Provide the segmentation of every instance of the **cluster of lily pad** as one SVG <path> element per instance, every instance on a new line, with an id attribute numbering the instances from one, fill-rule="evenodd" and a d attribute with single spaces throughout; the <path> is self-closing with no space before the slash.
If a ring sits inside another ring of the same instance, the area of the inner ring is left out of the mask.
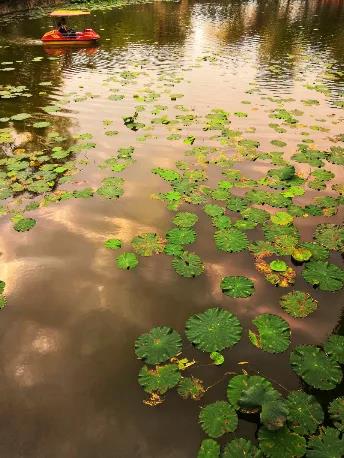
<path id="1" fill-rule="evenodd" d="M 226 400 L 220 400 L 202 406 L 199 415 L 200 426 L 209 438 L 202 440 L 198 454 L 199 458 L 220 458 L 220 444 L 214 440 L 234 431 L 238 428 L 238 419 L 250 417 L 257 422 L 258 448 L 245 438 L 230 440 L 222 451 L 221 457 L 266 456 L 272 458 L 289 458 L 306 456 L 340 458 L 344 452 L 344 441 L 341 436 L 344 429 L 344 399 L 340 397 L 331 401 L 325 410 L 309 390 L 332 390 L 341 383 L 343 375 L 341 366 L 344 362 L 344 336 L 333 334 L 322 347 L 311 345 L 298 345 L 290 354 L 291 367 L 305 382 L 304 390 L 292 391 L 284 395 L 265 377 L 239 370 L 228 378 Z M 184 375 L 197 367 L 197 362 L 182 355 L 183 341 L 179 333 L 168 327 L 157 327 L 137 338 L 135 345 L 135 354 L 145 363 L 138 374 L 138 382 L 149 396 L 144 402 L 149 406 L 161 405 L 167 392 L 175 388 L 182 398 L 199 402 L 214 385 L 206 387 L 204 382 L 191 374 Z M 242 337 L 243 329 L 237 317 L 226 310 L 219 308 L 210 308 L 204 312 L 192 316 L 186 321 L 185 334 L 188 340 L 198 350 L 208 354 L 214 365 L 222 365 L 224 361 L 223 351 L 231 348 L 239 342 Z M 277 315 L 261 314 L 251 322 L 258 328 L 258 335 L 249 329 L 248 337 L 253 344 L 264 351 L 271 353 L 285 352 L 290 343 L 290 330 L 288 324 Z M 325 412 L 331 421 L 325 423 Z"/>

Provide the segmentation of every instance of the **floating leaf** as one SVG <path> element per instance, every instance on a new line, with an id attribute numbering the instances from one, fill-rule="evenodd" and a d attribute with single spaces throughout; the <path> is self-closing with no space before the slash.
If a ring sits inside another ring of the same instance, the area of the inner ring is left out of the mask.
<path id="1" fill-rule="evenodd" d="M 235 411 L 231 405 L 224 401 L 217 401 L 202 408 L 199 417 L 199 421 L 203 430 L 204 430 L 207 435 L 213 438 L 217 438 L 228 432 L 232 432 L 235 431 L 238 425 L 238 419 L 237 415 Z"/>
<path id="2" fill-rule="evenodd" d="M 275 260 L 269 263 L 270 267 L 273 271 L 280 272 L 285 272 L 288 268 L 287 264 L 284 261 L 280 260 Z"/>
<path id="3" fill-rule="evenodd" d="M 231 441 L 231 442 L 227 443 L 223 451 L 222 458 L 263 458 L 262 454 L 249 440 L 242 438 L 238 438 Z"/>
<path id="4" fill-rule="evenodd" d="M 177 256 L 177 257 L 182 255 L 184 251 L 184 247 L 180 245 L 172 243 L 167 243 L 164 248 L 164 253 L 171 256 Z"/>
<path id="5" fill-rule="evenodd" d="M 335 399 L 330 403 L 328 411 L 331 419 L 334 425 L 339 431 L 344 432 L 344 397 L 339 397 Z"/>
<path id="6" fill-rule="evenodd" d="M 327 249 L 342 252 L 344 252 L 344 227 L 333 224 L 319 224 L 316 229 L 314 237 L 315 241 Z"/>
<path id="7" fill-rule="evenodd" d="M 142 256 L 151 256 L 154 254 L 158 254 L 163 252 L 164 248 L 165 242 L 158 234 L 154 233 L 144 233 L 133 238 L 131 244 L 134 251 L 138 254 Z"/>
<path id="8" fill-rule="evenodd" d="M 200 257 L 194 253 L 189 252 L 185 251 L 179 256 L 173 259 L 172 264 L 173 267 L 179 275 L 188 278 L 192 278 L 201 275 L 204 271 L 205 267 Z"/>
<path id="9" fill-rule="evenodd" d="M 224 215 L 219 215 L 221 216 L 216 216 L 212 218 L 212 224 L 218 229 L 228 229 L 231 225 L 231 220 L 228 216 Z"/>
<path id="10" fill-rule="evenodd" d="M 144 389 L 148 393 L 156 392 L 160 394 L 163 394 L 170 389 L 174 387 L 178 384 L 181 377 L 178 367 L 174 364 L 169 364 L 162 366 L 158 366 L 154 369 L 143 366 L 139 373 L 138 379 L 139 383 Z"/>
<path id="11" fill-rule="evenodd" d="M 33 127 L 37 129 L 46 128 L 50 126 L 51 124 L 50 122 L 46 121 L 40 121 L 42 122 L 37 122 L 33 124 Z"/>
<path id="12" fill-rule="evenodd" d="M 292 223 L 293 222 L 293 218 L 289 213 L 281 211 L 271 215 L 271 221 L 275 224 L 282 226 L 286 226 Z"/>
<path id="13" fill-rule="evenodd" d="M 284 427 L 275 431 L 271 431 L 265 427 L 260 428 L 258 435 L 259 444 L 262 451 L 268 458 L 289 458 L 302 457 L 306 451 L 306 442 L 304 438 L 295 433 L 290 431 L 285 425 Z"/>
<path id="14" fill-rule="evenodd" d="M 20 217 L 15 223 L 13 227 L 18 232 L 25 232 L 31 230 L 36 224 L 36 220 L 35 220 L 32 218 L 28 218 Z"/>
<path id="15" fill-rule="evenodd" d="M 148 333 L 143 334 L 135 341 L 135 352 L 138 358 L 142 359 L 149 364 L 155 364 L 162 363 L 181 352 L 182 345 L 181 338 L 179 334 L 171 328 L 165 327 L 152 328 Z"/>
<path id="16" fill-rule="evenodd" d="M 204 206 L 204 210 L 206 214 L 212 217 L 216 217 L 220 216 L 224 214 L 225 210 L 224 208 L 214 204 L 208 204 Z"/>
<path id="17" fill-rule="evenodd" d="M 117 177 L 109 177 L 102 180 L 101 185 L 97 190 L 97 194 L 108 199 L 112 199 L 119 198 L 123 193 L 124 192 L 122 186 L 124 182 L 123 178 Z"/>
<path id="18" fill-rule="evenodd" d="M 254 291 L 254 285 L 253 281 L 246 277 L 242 276 L 233 276 L 229 277 L 224 277 L 221 282 L 220 286 L 222 291 L 225 295 L 230 296 L 236 298 L 244 298 L 248 297 L 252 295 Z"/>
<path id="19" fill-rule="evenodd" d="M 314 433 L 319 425 L 324 421 L 324 413 L 321 406 L 314 396 L 308 394 L 302 391 L 291 391 L 287 398 L 287 407 L 289 411 L 288 416 L 289 427 L 295 432 L 301 435 L 309 435 Z"/>
<path id="20" fill-rule="evenodd" d="M 204 439 L 201 444 L 200 448 L 197 455 L 197 458 L 219 458 L 220 456 L 220 446 L 215 440 L 211 439 Z"/>
<path id="21" fill-rule="evenodd" d="M 31 115 L 27 113 L 20 113 L 16 115 L 13 115 L 10 119 L 13 121 L 21 121 L 31 118 Z"/>
<path id="22" fill-rule="evenodd" d="M 205 389 L 202 381 L 196 378 L 192 377 L 182 377 L 179 383 L 177 390 L 178 394 L 184 399 L 189 399 L 197 400 L 201 399 L 205 392 Z"/>
<path id="23" fill-rule="evenodd" d="M 290 362 L 293 370 L 308 384 L 318 389 L 325 390 L 330 390 L 335 388 L 337 384 L 341 382 L 342 378 L 342 372 L 336 361 L 329 357 L 318 347 L 310 345 L 298 345 L 290 355 Z"/>
<path id="24" fill-rule="evenodd" d="M 269 213 L 264 210 L 255 208 L 254 207 L 250 207 L 243 210 L 240 212 L 242 217 L 247 220 L 252 221 L 259 224 L 264 223 L 268 218 L 269 220 Z"/>
<path id="25" fill-rule="evenodd" d="M 302 247 L 296 247 L 292 253 L 291 255 L 294 260 L 298 262 L 303 262 L 307 261 L 312 257 L 312 253 L 309 249 Z"/>
<path id="26" fill-rule="evenodd" d="M 302 242 L 301 247 L 305 248 L 311 252 L 312 254 L 312 260 L 322 260 L 326 261 L 327 260 L 329 256 L 329 252 L 327 249 L 320 245 L 314 242 Z"/>
<path id="27" fill-rule="evenodd" d="M 212 352 L 210 355 L 211 360 L 213 361 L 215 365 L 222 365 L 224 362 L 224 356 L 220 353 L 215 351 L 216 352 Z"/>
<path id="28" fill-rule="evenodd" d="M 216 231 L 214 237 L 217 248 L 223 251 L 230 252 L 238 252 L 242 251 L 248 247 L 249 242 L 247 237 L 245 233 L 237 229 L 232 228 L 227 230 L 220 230 Z"/>
<path id="29" fill-rule="evenodd" d="M 261 423 L 268 429 L 273 431 L 282 428 L 285 424 L 287 420 L 287 416 L 289 412 L 288 408 L 287 408 L 285 400 L 281 399 L 262 403 L 262 408 L 260 416 Z"/>
<path id="30" fill-rule="evenodd" d="M 281 307 L 285 311 L 290 315 L 296 318 L 302 318 L 306 317 L 312 313 L 317 309 L 317 301 L 312 298 L 310 294 L 300 291 L 295 290 L 281 297 L 280 302 Z"/>
<path id="31" fill-rule="evenodd" d="M 344 364 L 344 336 L 342 335 L 336 335 L 332 334 L 328 339 L 324 345 L 324 349 L 327 355 L 331 356 L 334 360 L 341 364 Z"/>
<path id="32" fill-rule="evenodd" d="M 191 316 L 186 323 L 186 336 L 199 350 L 207 352 L 222 351 L 223 349 L 232 347 L 240 340 L 242 333 L 242 328 L 238 319 L 231 313 L 223 309 L 215 308 L 211 308 L 202 313 Z"/>
<path id="33" fill-rule="evenodd" d="M 318 286 L 321 290 L 326 291 L 337 291 L 343 288 L 344 282 L 344 270 L 333 264 L 323 261 L 310 261 L 305 267 L 302 272 L 302 275 L 307 282 L 314 286 Z"/>
<path id="34" fill-rule="evenodd" d="M 109 239 L 104 242 L 104 247 L 107 248 L 108 248 L 113 250 L 121 248 L 122 244 L 122 242 L 118 239 Z"/>
<path id="35" fill-rule="evenodd" d="M 269 314 L 265 313 L 257 316 L 252 322 L 258 328 L 258 334 L 255 334 L 253 331 L 249 330 L 249 338 L 252 344 L 261 349 L 270 353 L 280 353 L 285 351 L 288 347 L 290 343 L 290 336 L 291 332 L 288 323 L 283 319 L 276 315 Z"/>
<path id="36" fill-rule="evenodd" d="M 168 231 L 166 235 L 166 237 L 169 243 L 172 243 L 178 245 L 183 245 L 192 244 L 196 239 L 196 234 L 194 230 L 190 228 L 186 228 L 182 227 L 180 228 L 174 228 Z"/>
<path id="37" fill-rule="evenodd" d="M 138 260 L 135 254 L 130 252 L 126 252 L 117 257 L 116 262 L 117 265 L 120 269 L 125 270 L 131 270 L 138 266 Z"/>
<path id="38" fill-rule="evenodd" d="M 176 214 L 175 219 L 174 217 L 173 222 L 176 226 L 185 228 L 189 228 L 195 225 L 198 220 L 198 216 L 196 214 L 188 212 L 181 212 Z"/>
<path id="39" fill-rule="evenodd" d="M 328 427 L 321 430 L 319 435 L 311 437 L 308 442 L 307 455 L 306 453 L 307 458 L 342 458 L 344 455 L 344 438 L 341 436 L 339 431 L 333 428 Z"/>

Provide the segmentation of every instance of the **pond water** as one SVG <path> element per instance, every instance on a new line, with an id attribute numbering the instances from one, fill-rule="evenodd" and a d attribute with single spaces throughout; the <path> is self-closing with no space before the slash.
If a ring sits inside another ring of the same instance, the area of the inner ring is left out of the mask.
<path id="1" fill-rule="evenodd" d="M 176 161 L 183 161 L 207 172 L 207 186 L 214 188 L 219 180 L 226 179 L 217 163 L 236 156 L 234 167 L 247 179 L 259 180 L 274 165 L 256 156 L 257 148 L 249 143 L 240 148 L 240 139 L 259 141 L 259 154 L 280 150 L 289 161 L 301 142 L 308 138 L 311 151 L 343 146 L 344 43 L 344 5 L 342 1 L 202 1 L 182 0 L 178 2 L 155 2 L 93 12 L 92 27 L 102 35 L 100 46 L 87 48 L 43 48 L 38 38 L 51 27 L 49 18 L 23 14 L 0 19 L 0 95 L 1 158 L 23 154 L 22 148 L 33 154 L 29 167 L 37 167 L 35 151 L 79 144 L 71 156 L 59 160 L 60 178 L 53 177 L 53 186 L 41 171 L 34 176 L 42 187 L 34 193 L 24 192 L 28 177 L 24 176 L 15 191 L 7 195 L 8 181 L 3 185 L 0 248 L 0 279 L 4 281 L 7 304 L 0 314 L 1 407 L 0 454 L 5 457 L 93 457 L 186 458 L 196 456 L 203 434 L 197 422 L 200 404 L 180 399 L 175 392 L 168 394 L 164 403 L 154 408 L 142 404 L 145 395 L 136 378 L 142 364 L 134 354 L 134 339 L 155 326 L 170 326 L 182 334 L 187 317 L 217 305 L 237 315 L 244 329 L 243 339 L 232 349 L 224 352 L 225 364 L 221 367 L 208 366 L 210 360 L 185 341 L 186 354 L 202 363 L 194 372 L 209 386 L 222 378 L 224 372 L 256 371 L 289 390 L 302 385 L 288 363 L 289 351 L 275 356 L 251 345 L 246 333 L 259 313 L 274 313 L 286 319 L 292 330 L 291 349 L 300 344 L 321 344 L 341 323 L 343 293 L 316 290 L 301 277 L 302 266 L 293 266 L 297 274 L 294 288 L 311 294 L 318 302 L 318 309 L 305 319 L 293 318 L 281 309 L 278 299 L 292 289 L 272 286 L 256 268 L 250 252 L 227 253 L 216 249 L 211 221 L 200 206 L 184 202 L 178 210 L 195 212 L 199 218 L 196 226 L 197 240 L 187 249 L 200 255 L 206 271 L 195 278 L 183 278 L 176 273 L 167 254 L 139 258 L 139 266 L 131 271 L 119 270 L 114 260 L 123 251 L 132 251 L 130 242 L 138 233 L 155 232 L 163 236 L 173 225 L 174 212 L 156 194 L 170 192 L 170 185 L 150 170 L 157 167 L 176 169 Z M 319 190 L 305 186 L 306 193 L 293 199 L 294 204 L 306 206 L 312 199 L 325 196 L 339 197 L 344 175 L 340 164 L 326 162 L 324 167 L 336 175 Z M 124 193 L 117 199 L 107 199 L 97 194 L 89 198 L 71 198 L 67 192 L 88 188 L 97 189 L 104 177 L 122 176 Z M 294 218 L 302 240 L 311 241 L 317 223 L 341 223 L 344 213 L 325 207 L 320 215 Z M 245 275 L 254 281 L 255 291 L 251 297 L 234 299 L 223 294 L 220 287 L 222 276 Z M 230 112 L 226 128 L 239 132 L 239 138 L 219 135 L 219 130 L 203 129 L 213 108 Z M 133 161 L 126 161 L 125 170 L 115 173 L 100 164 L 117 154 L 119 148 L 134 147 Z M 256 424 L 245 418 L 232 436 L 255 439 Z M 38 222 L 29 232 L 18 232 L 12 227 L 19 213 Z M 201 400 L 201 405 L 224 397 L 227 380 L 223 380 Z M 209 163 L 200 155 L 184 155 L 193 147 L 218 147 Z M 298 119 L 295 126 L 270 116 L 277 109 L 285 109 Z M 305 178 L 315 169 L 308 163 L 290 161 Z M 105 240 L 119 238 L 123 248 L 118 252 L 104 247 Z M 125 126 L 123 119 L 137 112 L 138 131 Z M 342 267 L 344 262 L 338 252 L 331 252 L 330 262 Z M 259 228 L 246 231 L 250 240 L 263 239 Z M 5 120 L 22 112 L 32 116 L 22 120 Z M 251 188 L 237 187 L 232 194 L 242 196 Z M 226 213 L 235 221 L 240 215 L 230 210 Z M 283 209 L 264 206 L 270 214 Z M 74 27 L 84 27 L 83 21 L 75 20 Z M 281 257 L 290 264 L 290 256 Z M 39 122 L 50 123 L 40 128 Z"/>

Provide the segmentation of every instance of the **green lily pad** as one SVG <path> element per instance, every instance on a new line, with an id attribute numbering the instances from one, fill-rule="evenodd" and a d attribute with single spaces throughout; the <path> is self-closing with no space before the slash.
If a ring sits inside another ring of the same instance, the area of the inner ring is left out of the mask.
<path id="1" fill-rule="evenodd" d="M 294 371 L 308 384 L 318 389 L 325 390 L 330 390 L 335 388 L 337 384 L 341 382 L 342 378 L 342 372 L 337 362 L 330 357 L 329 357 L 318 347 L 310 345 L 298 345 L 293 351 L 290 356 L 290 363 Z"/>
<path id="2" fill-rule="evenodd" d="M 28 218 L 20 217 L 15 223 L 13 227 L 18 232 L 25 232 L 31 230 L 36 224 L 36 220 L 35 220 L 32 218 Z"/>
<path id="3" fill-rule="evenodd" d="M 280 260 L 275 260 L 269 263 L 270 267 L 273 271 L 280 272 L 286 272 L 288 268 L 288 266 L 284 261 Z"/>
<path id="4" fill-rule="evenodd" d="M 302 242 L 301 247 L 305 248 L 311 252 L 312 254 L 312 260 L 320 260 L 325 261 L 327 260 L 329 256 L 329 252 L 326 248 L 319 244 L 314 242 Z"/>
<path id="5" fill-rule="evenodd" d="M 238 418 L 236 413 L 233 407 L 228 403 L 224 401 L 217 401 L 202 408 L 199 417 L 199 421 L 203 430 L 204 430 L 207 435 L 213 438 L 217 438 L 228 432 L 232 432 L 235 431 L 238 425 Z"/>
<path id="6" fill-rule="evenodd" d="M 306 443 L 305 439 L 294 432 L 291 432 L 285 425 L 284 427 L 275 431 L 271 431 L 265 427 L 260 428 L 258 435 L 259 444 L 262 451 L 268 458 L 289 458 L 302 457 L 306 451 Z"/>
<path id="7" fill-rule="evenodd" d="M 275 224 L 282 226 L 286 226 L 291 224 L 293 222 L 293 218 L 289 213 L 281 211 L 282 212 L 278 212 L 273 215 L 271 215 L 271 221 Z"/>
<path id="8" fill-rule="evenodd" d="M 294 260 L 298 262 L 303 262 L 307 261 L 312 257 L 312 253 L 309 249 L 302 247 L 296 247 L 292 253 L 291 255 Z"/>
<path id="9" fill-rule="evenodd" d="M 144 233 L 133 238 L 131 244 L 134 251 L 138 254 L 142 256 L 152 256 L 153 254 L 157 254 L 162 253 L 164 249 L 165 241 L 158 234 L 154 233 Z"/>
<path id="10" fill-rule="evenodd" d="M 157 327 L 150 330 L 149 332 L 142 335 L 135 341 L 135 352 L 139 359 L 143 359 L 148 364 L 158 364 L 166 361 L 180 353 L 182 347 L 181 336 L 174 330 L 167 327 Z"/>
<path id="11" fill-rule="evenodd" d="M 41 122 L 37 122 L 33 124 L 33 127 L 37 129 L 41 129 L 49 127 L 51 124 L 50 122 L 46 121 L 39 121 Z"/>
<path id="12" fill-rule="evenodd" d="M 223 207 L 213 204 L 208 204 L 204 206 L 204 210 L 206 214 L 212 217 L 215 217 L 220 216 L 224 214 L 225 210 Z"/>
<path id="13" fill-rule="evenodd" d="M 146 366 L 143 366 L 139 373 L 138 379 L 139 383 L 144 389 L 146 392 L 151 393 L 155 392 L 160 394 L 164 394 L 170 389 L 174 387 L 179 383 L 181 376 L 177 365 L 173 364 L 169 364 L 162 366 L 158 366 L 154 369 Z"/>
<path id="14" fill-rule="evenodd" d="M 217 248 L 222 251 L 229 252 L 238 252 L 242 251 L 248 247 L 249 241 L 245 233 L 235 228 L 224 230 L 220 230 L 216 231 L 214 237 Z"/>
<path id="15" fill-rule="evenodd" d="M 218 229 L 228 229 L 231 225 L 231 220 L 228 216 L 224 215 L 219 215 L 221 216 L 216 216 L 212 218 L 212 224 Z"/>
<path id="16" fill-rule="evenodd" d="M 104 242 L 104 247 L 107 248 L 108 248 L 113 250 L 121 248 L 122 244 L 122 242 L 118 239 L 109 239 Z"/>
<path id="17" fill-rule="evenodd" d="M 250 207 L 245 209 L 240 212 L 243 218 L 256 223 L 260 224 L 265 222 L 270 217 L 268 212 L 264 210 L 255 208 L 254 207 Z"/>
<path id="18" fill-rule="evenodd" d="M 343 288 L 344 284 L 344 270 L 333 264 L 331 264 L 326 261 L 310 261 L 305 267 L 302 272 L 302 275 L 307 282 L 314 286 L 318 286 L 320 290 L 327 291 L 337 291 Z"/>
<path id="19" fill-rule="evenodd" d="M 117 265 L 120 269 L 125 270 L 131 270 L 138 266 L 138 260 L 135 254 L 130 252 L 126 252 L 117 257 L 116 262 Z"/>
<path id="20" fill-rule="evenodd" d="M 196 239 L 196 234 L 194 230 L 190 228 L 187 228 L 181 227 L 179 228 L 174 228 L 170 230 L 166 233 L 166 237 L 169 243 L 172 243 L 178 245 L 183 245 L 192 244 Z"/>
<path id="21" fill-rule="evenodd" d="M 280 300 L 280 304 L 283 310 L 287 312 L 290 315 L 296 318 L 302 318 L 306 317 L 312 313 L 317 309 L 317 301 L 312 298 L 310 294 L 300 291 L 290 291 L 288 294 L 282 296 Z"/>
<path id="22" fill-rule="evenodd" d="M 13 121 L 21 121 L 31 118 L 31 115 L 27 113 L 20 113 L 16 115 L 13 115 L 10 119 Z"/>
<path id="23" fill-rule="evenodd" d="M 172 243 L 167 243 L 164 248 L 164 253 L 171 256 L 177 256 L 177 257 L 182 255 L 184 251 L 184 247 L 181 245 L 176 244 Z"/>
<path id="24" fill-rule="evenodd" d="M 301 435 L 309 435 L 314 433 L 319 425 L 324 421 L 324 413 L 321 406 L 314 396 L 308 394 L 302 391 L 291 391 L 287 398 L 287 407 L 289 411 L 288 416 L 289 427 L 295 432 Z"/>
<path id="25" fill-rule="evenodd" d="M 224 362 L 224 356 L 220 353 L 215 351 L 210 354 L 210 358 L 214 363 L 214 364 L 218 366 L 223 364 Z"/>
<path id="26" fill-rule="evenodd" d="M 333 224 L 319 224 L 316 229 L 314 237 L 316 242 L 324 247 L 329 250 L 339 251 L 340 252 L 344 252 L 344 227 Z"/>
<path id="27" fill-rule="evenodd" d="M 220 446 L 215 440 L 211 439 L 204 439 L 201 443 L 200 448 L 197 455 L 197 458 L 219 458 L 220 456 Z"/>
<path id="28" fill-rule="evenodd" d="M 286 400 L 280 399 L 272 401 L 262 403 L 262 409 L 260 415 L 260 419 L 262 424 L 268 429 L 273 431 L 281 428 L 285 425 L 289 411 L 286 405 Z"/>
<path id="29" fill-rule="evenodd" d="M 186 323 L 186 336 L 199 350 L 211 353 L 211 352 L 220 351 L 233 346 L 240 340 L 242 333 L 242 328 L 238 319 L 231 313 L 223 309 L 215 308 L 211 308 L 202 313 L 191 316 Z"/>
<path id="30" fill-rule="evenodd" d="M 328 339 L 324 345 L 324 349 L 327 355 L 328 355 L 336 361 L 341 364 L 344 364 L 344 336 L 342 335 L 338 335 L 332 334 Z"/>
<path id="31" fill-rule="evenodd" d="M 252 344 L 261 349 L 270 353 L 280 353 L 286 351 L 290 343 L 290 336 L 291 332 L 288 323 L 283 319 L 276 315 L 268 314 L 260 314 L 251 322 L 258 328 L 258 335 L 249 329 L 249 338 Z"/>
<path id="32" fill-rule="evenodd" d="M 254 285 L 253 281 L 246 277 L 242 276 L 233 276 L 229 277 L 224 277 L 221 282 L 220 286 L 222 291 L 225 295 L 230 296 L 236 298 L 244 298 L 248 297 L 252 295 L 254 291 Z"/>
<path id="33" fill-rule="evenodd" d="M 339 430 L 339 431 L 344 432 L 344 397 L 338 397 L 331 402 L 328 409 L 329 414 L 334 426 Z"/>
<path id="34" fill-rule="evenodd" d="M 197 400 L 201 399 L 205 392 L 205 389 L 202 381 L 194 377 L 182 377 L 179 383 L 177 390 L 178 394 L 184 399 L 189 399 Z"/>
<path id="35" fill-rule="evenodd" d="M 178 212 L 173 220 L 173 222 L 176 226 L 184 228 L 189 228 L 195 225 L 198 220 L 198 216 L 196 214 L 188 212 Z"/>
<path id="36" fill-rule="evenodd" d="M 222 458 L 263 458 L 262 452 L 248 440 L 244 438 L 237 438 L 227 443 L 223 451 Z"/>
<path id="37" fill-rule="evenodd" d="M 193 278 L 202 274 L 205 268 L 203 263 L 200 257 L 194 253 L 184 251 L 182 254 L 172 260 L 172 265 L 176 272 L 180 275 L 187 278 Z"/>
<path id="38" fill-rule="evenodd" d="M 344 455 L 344 439 L 341 435 L 339 431 L 333 428 L 328 427 L 321 430 L 319 435 L 311 437 L 308 442 L 307 453 L 307 458 L 342 458 Z"/>

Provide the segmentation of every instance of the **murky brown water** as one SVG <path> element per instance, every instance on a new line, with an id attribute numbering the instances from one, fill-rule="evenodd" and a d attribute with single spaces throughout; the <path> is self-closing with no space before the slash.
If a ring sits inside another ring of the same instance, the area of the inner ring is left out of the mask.
<path id="1" fill-rule="evenodd" d="M 103 248 L 103 242 L 114 235 L 127 243 L 138 233 L 150 231 L 165 232 L 171 227 L 171 214 L 162 202 L 150 198 L 151 194 L 168 190 L 158 177 L 151 174 L 153 166 L 173 167 L 176 160 L 184 159 L 185 144 L 167 141 L 163 126 L 153 128 L 153 138 L 140 142 L 137 134 L 124 127 L 121 118 L 132 113 L 138 103 L 131 96 L 146 85 L 160 92 L 166 89 L 159 77 L 175 73 L 185 79 L 170 89 L 185 96 L 173 103 L 165 93 L 154 104 L 169 105 L 168 115 L 179 113 L 173 106 L 180 103 L 195 110 L 196 115 L 204 115 L 215 107 L 231 111 L 247 111 L 249 117 L 232 119 L 232 128 L 246 129 L 253 126 L 258 130 L 247 136 L 260 140 L 262 150 L 271 150 L 270 141 L 280 136 L 268 128 L 270 103 L 261 97 L 277 95 L 296 99 L 287 106 L 304 110 L 303 123 L 317 124 L 316 119 L 325 119 L 329 132 L 314 131 L 310 134 L 320 149 L 328 147 L 328 137 L 343 133 L 343 114 L 332 104 L 344 91 L 343 78 L 325 82 L 332 92 L 331 98 L 304 88 L 304 84 L 319 80 L 330 62 L 338 70 L 344 67 L 344 3 L 340 1 L 181 1 L 177 3 L 160 3 L 132 6 L 94 14 L 93 25 L 103 36 L 100 48 L 43 50 L 38 39 L 49 26 L 48 18 L 29 20 L 23 15 L 0 24 L 0 61 L 18 61 L 15 72 L 0 72 L 0 84 L 27 85 L 33 97 L 0 101 L 0 117 L 26 111 L 42 119 L 40 107 L 62 101 L 73 92 L 61 113 L 49 120 L 67 136 L 82 132 L 91 132 L 97 148 L 86 153 L 88 164 L 81 167 L 74 183 L 96 187 L 107 173 L 96 166 L 122 146 L 134 145 L 136 162 L 121 175 L 125 178 L 125 194 L 118 200 L 74 199 L 31 212 L 38 224 L 31 232 L 21 234 L 14 231 L 7 217 L 0 218 L 0 278 L 6 281 L 7 306 L 0 315 L 0 352 L 1 372 L 0 395 L 0 455 L 7 458 L 94 458 L 98 457 L 187 458 L 195 456 L 202 434 L 197 423 L 199 404 L 183 401 L 173 393 L 160 408 L 152 409 L 142 405 L 143 393 L 136 380 L 141 363 L 135 359 L 133 344 L 138 335 L 154 326 L 168 325 L 182 332 L 185 321 L 191 314 L 220 304 L 237 314 L 246 330 L 256 314 L 269 311 L 286 317 L 293 330 L 292 344 L 322 342 L 340 320 L 343 295 L 315 292 L 299 278 L 295 287 L 312 293 L 322 306 L 306 320 L 296 320 L 282 313 L 277 300 L 285 291 L 271 287 L 255 269 L 249 253 L 219 254 L 212 240 L 210 222 L 199 208 L 198 240 L 192 247 L 206 263 L 206 274 L 191 280 L 176 276 L 167 256 L 142 258 L 135 272 L 122 272 L 115 267 L 114 253 Z M 287 354 L 274 356 L 258 350 L 245 338 L 228 353 L 225 370 L 237 370 L 238 361 L 248 361 L 251 367 L 290 389 L 298 386 L 299 380 L 289 368 Z M 252 298 L 236 300 L 224 297 L 218 287 L 221 276 L 244 274 L 255 280 L 256 291 Z M 126 98 L 116 102 L 108 100 L 109 86 L 103 82 L 115 72 L 127 69 L 142 72 L 133 85 L 125 85 L 118 90 Z M 211 134 L 194 125 L 184 129 L 183 134 L 195 134 L 199 144 L 212 144 Z M 268 165 L 258 161 L 241 163 L 247 175 L 257 178 Z M 313 228 L 322 218 L 297 222 L 303 238 L 310 240 Z M 291 157 L 300 137 L 292 132 L 281 138 L 288 143 L 285 156 Z M 199 368 L 200 373 L 210 385 L 224 370 Z M 119 135 L 107 138 L 102 122 L 110 118 Z M 255 424 L 241 420 L 236 437 L 244 431 L 254 436 Z M 315 108 L 302 106 L 300 99 L 317 98 L 321 104 Z M 251 105 L 242 105 L 253 82 L 261 93 L 250 95 Z M 223 393 L 225 381 L 206 397 L 208 401 Z M 75 102 L 77 96 L 87 92 L 100 96 Z M 282 63 L 284 67 L 282 74 L 271 71 L 272 66 Z M 217 56 L 217 62 L 196 59 L 202 56 Z M 151 109 L 139 116 L 149 124 Z M 338 223 L 343 217 L 339 214 L 326 220 Z M 53 86 L 38 86 L 41 81 L 52 81 Z M 31 62 L 37 56 L 44 56 L 44 61 Z M 17 133 L 33 129 L 18 127 Z M 333 255 L 334 262 L 341 263 L 340 257 Z M 136 64 L 144 59 L 143 68 Z M 192 354 L 190 344 L 185 352 Z"/>

